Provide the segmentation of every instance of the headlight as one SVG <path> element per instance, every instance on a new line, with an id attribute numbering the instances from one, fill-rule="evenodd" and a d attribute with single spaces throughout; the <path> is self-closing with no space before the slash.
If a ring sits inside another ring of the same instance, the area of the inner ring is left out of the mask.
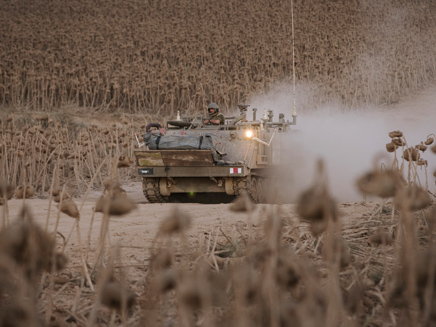
<path id="1" fill-rule="evenodd" d="M 254 133 L 250 130 L 248 130 L 245 132 L 245 136 L 248 138 L 252 138 L 253 134 Z"/>

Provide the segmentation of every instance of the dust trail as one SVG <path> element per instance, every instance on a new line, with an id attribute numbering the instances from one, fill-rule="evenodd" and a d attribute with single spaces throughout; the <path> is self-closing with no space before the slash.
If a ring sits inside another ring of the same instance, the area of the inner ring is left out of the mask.
<path id="1" fill-rule="evenodd" d="M 390 142 L 389 132 L 395 130 L 401 130 L 404 134 L 410 147 L 426 140 L 427 134 L 436 133 L 436 87 L 390 108 L 366 108 L 358 110 L 348 110 L 335 107 L 326 107 L 298 112 L 298 123 L 286 140 L 284 146 L 287 158 L 287 168 L 282 174 L 288 177 L 288 187 L 282 189 L 291 196 L 291 201 L 295 201 L 295 197 L 313 181 L 316 160 L 320 157 L 325 161 L 331 190 L 335 197 L 342 202 L 362 201 L 363 197 L 357 192 L 355 185 L 355 179 L 373 167 L 374 160 L 383 156 L 383 160 L 378 163 L 385 162 L 388 166 L 392 163 L 394 156 L 386 152 L 385 145 Z M 275 90 L 276 94 L 253 99 L 253 106 L 274 110 L 288 108 L 287 110 L 282 110 L 290 120 L 292 109 L 292 96 L 288 93 L 282 93 Z M 435 192 L 435 179 L 432 174 L 436 167 L 436 155 L 428 150 L 421 156 L 429 162 L 428 173 L 428 180 L 430 191 Z M 423 171 L 419 176 L 424 187 L 425 179 Z M 398 156 L 402 153 L 398 150 Z"/>

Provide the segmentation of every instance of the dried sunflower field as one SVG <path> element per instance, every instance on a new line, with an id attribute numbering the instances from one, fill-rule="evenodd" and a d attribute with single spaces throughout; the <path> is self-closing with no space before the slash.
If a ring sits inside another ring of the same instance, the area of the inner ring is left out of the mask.
<path id="1" fill-rule="evenodd" d="M 426 132 L 419 141 L 411 143 L 408 132 L 386 130 L 382 153 L 373 158 L 374 166 L 352 181 L 362 201 L 341 203 L 333 196 L 325 161 L 318 160 L 311 185 L 300 193 L 294 204 L 255 204 L 243 195 L 230 204 L 147 204 L 134 168 L 135 137 L 151 121 L 163 121 L 178 112 L 198 112 L 213 100 L 227 113 L 239 103 L 267 94 L 276 84 L 285 84 L 292 93 L 293 58 L 291 8 L 294 12 L 296 85 L 312 96 L 298 110 L 317 108 L 334 103 L 350 108 L 393 105 L 404 97 L 435 84 L 436 3 L 432 1 L 402 0 L 301 0 L 287 1 L 134 0 L 2 1 L 0 12 L 0 327 L 195 326 L 289 326 L 302 327 L 325 326 L 436 326 L 436 212 L 434 188 L 436 177 L 433 164 L 436 160 L 435 130 Z M 432 121 L 431 110 L 421 117 L 418 108 L 412 107 L 418 119 Z M 341 166 L 342 157 L 336 156 L 335 164 Z M 358 148 L 366 135 L 359 135 Z"/>
<path id="2" fill-rule="evenodd" d="M 132 0 L 126 1 L 12 1 L 4 0 L 0 12 L 0 105 L 45 110 L 51 110 L 70 104 L 90 107 L 105 111 L 122 108 L 131 112 L 157 112 L 165 114 L 202 108 L 212 100 L 219 103 L 225 108 L 231 108 L 251 95 L 266 92 L 276 81 L 289 81 L 293 66 L 291 1 L 271 0 L 266 2 L 259 0 L 239 1 L 231 0 L 223 2 L 197 0 L 147 1 Z M 436 59 L 433 53 L 436 40 L 436 4 L 432 1 L 403 0 L 369 1 L 338 1 L 294 0 L 294 8 L 296 81 L 302 85 L 309 85 L 317 99 L 312 106 L 328 102 L 340 102 L 353 107 L 365 104 L 393 104 L 403 96 L 435 82 Z"/>
<path id="3" fill-rule="evenodd" d="M 3 181 L 1 185 L 2 211 L 0 278 L 0 326 L 297 326 L 431 326 L 435 324 L 434 307 L 436 303 L 434 240 L 436 213 L 433 203 L 435 196 L 427 190 L 426 183 L 435 181 L 429 172 L 424 182 L 416 175 L 420 166 L 427 166 L 426 159 L 436 155 L 435 135 L 430 135 L 416 146 L 410 146 L 400 130 L 388 134 L 386 149 L 391 155 L 392 163 L 388 166 L 376 166 L 356 179 L 356 186 L 363 195 L 377 197 L 375 201 L 339 204 L 331 197 L 323 162 L 319 162 L 313 184 L 301 194 L 295 205 L 254 205 L 248 197 L 242 196 L 230 205 L 205 205 L 178 205 L 144 204 L 138 197 L 139 190 L 121 173 L 130 165 L 127 158 L 116 158 L 108 166 L 111 170 L 100 186 L 76 198 L 69 192 L 71 181 L 56 168 L 49 178 L 49 199 L 35 199 L 34 187 L 29 183 L 16 187 Z M 89 173 L 93 176 L 88 185 L 93 184 L 100 174 L 98 170 Z"/>

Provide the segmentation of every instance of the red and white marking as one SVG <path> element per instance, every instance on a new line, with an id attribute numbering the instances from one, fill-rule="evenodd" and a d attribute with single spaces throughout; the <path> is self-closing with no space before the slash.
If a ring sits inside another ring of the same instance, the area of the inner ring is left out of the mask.
<path id="1" fill-rule="evenodd" d="M 242 172 L 242 168 L 230 168 L 230 174 L 241 174 Z"/>

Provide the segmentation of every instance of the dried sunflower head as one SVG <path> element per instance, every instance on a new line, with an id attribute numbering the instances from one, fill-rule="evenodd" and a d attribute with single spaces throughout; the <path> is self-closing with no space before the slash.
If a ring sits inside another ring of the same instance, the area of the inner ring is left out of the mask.
<path id="1" fill-rule="evenodd" d="M 392 138 L 401 138 L 403 135 L 404 134 L 400 131 L 393 131 L 389 133 L 389 137 Z"/>
<path id="2" fill-rule="evenodd" d="M 393 197 L 396 193 L 398 188 L 401 184 L 402 179 L 400 174 L 396 171 L 392 170 L 381 171 L 372 171 L 367 173 L 358 179 L 356 184 L 360 192 L 365 195 L 369 195 L 378 196 L 384 198 Z"/>
<path id="3" fill-rule="evenodd" d="M 8 200 L 12 199 L 13 196 L 15 192 L 15 187 L 4 182 L 0 182 L 0 203 L 5 198 Z"/>
<path id="4" fill-rule="evenodd" d="M 33 187 L 29 185 L 27 185 L 25 189 L 24 186 L 19 185 L 15 191 L 15 196 L 17 199 L 21 199 L 25 198 L 28 199 L 33 197 L 35 193 L 35 191 Z"/>
<path id="5" fill-rule="evenodd" d="M 304 219 L 309 221 L 311 225 L 311 231 L 316 236 L 324 232 L 327 228 L 329 220 L 337 221 L 337 216 L 338 214 L 336 201 L 323 191 L 319 184 L 313 186 L 301 194 L 298 200 L 297 209 L 297 213 Z"/>
<path id="6" fill-rule="evenodd" d="M 163 235 L 168 235 L 170 234 L 183 232 L 190 227 L 191 223 L 191 217 L 182 211 L 181 211 L 179 207 L 174 207 L 171 214 L 163 221 L 159 229 L 159 233 Z"/>
<path id="7" fill-rule="evenodd" d="M 60 203 L 59 208 L 61 212 L 73 218 L 78 219 L 80 218 L 80 214 L 78 209 L 77 206 L 74 201 L 70 199 L 65 199 L 67 200 L 64 200 Z"/>
<path id="8" fill-rule="evenodd" d="M 401 146 L 405 145 L 404 141 L 402 139 L 398 138 L 393 138 L 392 141 L 392 143 L 396 144 L 395 145 L 400 147 Z"/>
<path id="9" fill-rule="evenodd" d="M 397 145 L 392 142 L 388 143 L 386 145 L 386 150 L 390 153 L 395 152 L 395 151 L 398 147 Z"/>
<path id="10" fill-rule="evenodd" d="M 415 185 L 413 185 L 405 188 L 403 192 L 398 193 L 395 199 L 394 204 L 403 209 L 408 210 L 415 211 L 424 209 L 431 205 L 432 201 L 427 191 Z"/>
<path id="11" fill-rule="evenodd" d="M 126 196 L 118 193 L 114 193 L 111 197 L 105 196 L 101 196 L 97 202 L 94 211 L 99 212 L 105 213 L 106 207 L 109 215 L 117 216 L 121 216 L 126 214 L 135 209 L 137 206 L 135 202 Z"/>
<path id="12" fill-rule="evenodd" d="M 403 155 L 402 157 L 407 161 L 416 161 L 420 158 L 420 154 L 418 150 L 414 148 L 411 147 L 404 150 Z"/>
<path id="13" fill-rule="evenodd" d="M 433 144 L 434 140 L 434 137 L 433 136 L 429 136 L 428 138 L 427 136 L 427 140 L 423 143 L 427 146 L 428 146 L 432 144 Z"/>
<path id="14" fill-rule="evenodd" d="M 420 151 L 425 152 L 427 150 L 427 146 L 422 143 L 424 142 L 421 142 L 421 143 L 415 146 L 415 150 L 416 149 Z"/>

